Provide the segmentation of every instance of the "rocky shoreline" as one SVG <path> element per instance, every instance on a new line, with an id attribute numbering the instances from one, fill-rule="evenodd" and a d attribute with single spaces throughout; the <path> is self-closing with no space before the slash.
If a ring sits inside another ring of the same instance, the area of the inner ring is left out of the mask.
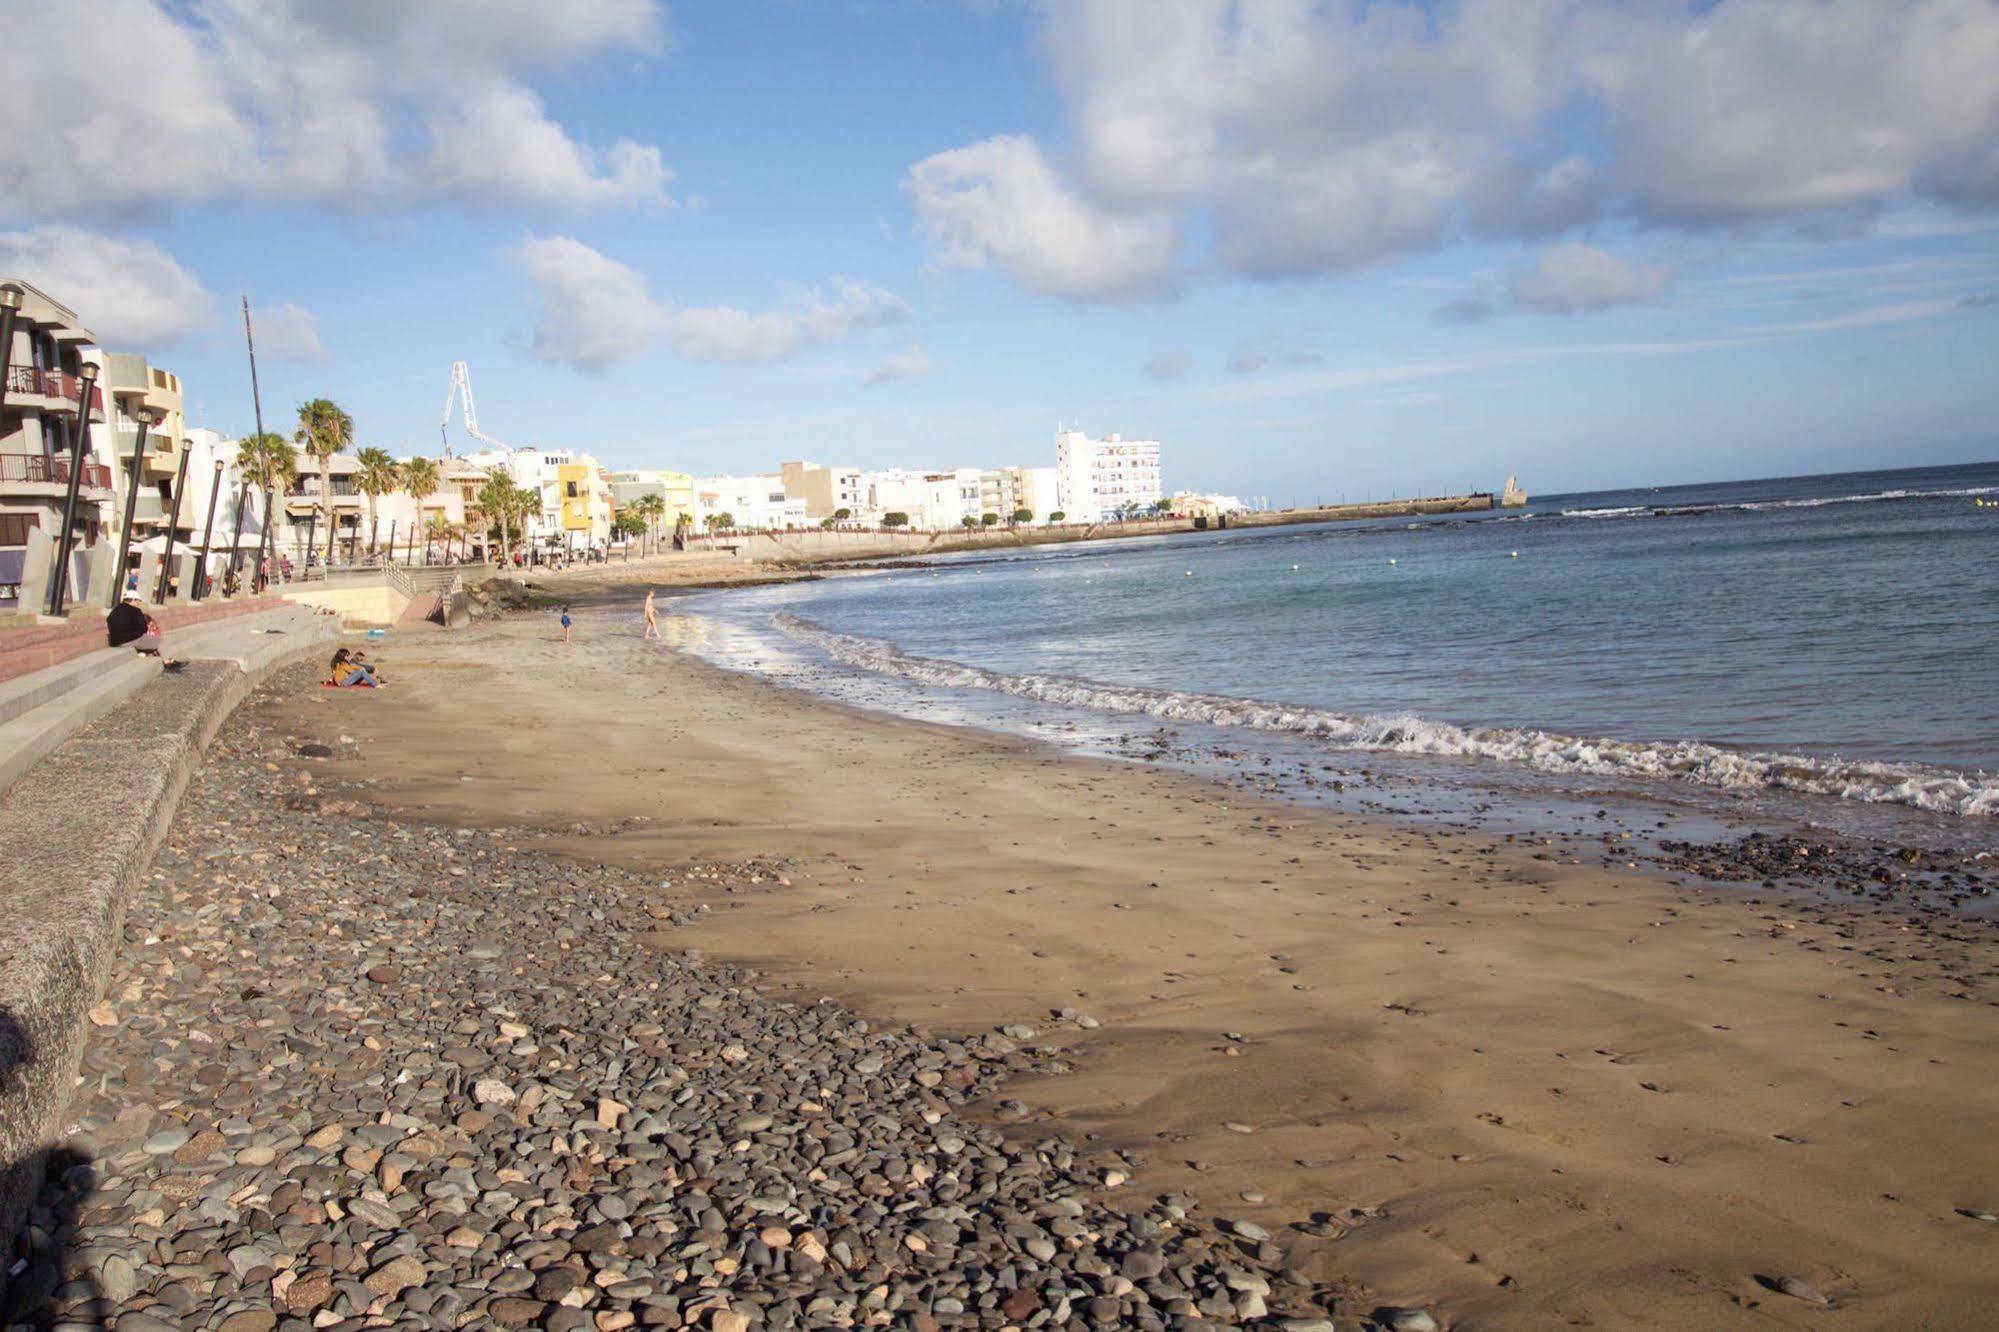
<path id="1" fill-rule="evenodd" d="M 1283 1247 L 1259 1225 L 1206 1217 L 1192 1198 L 1143 1194 L 1143 1159 L 1101 1152 L 1022 1123 L 1004 1129 L 978 1109 L 1010 1079 L 1050 1062 L 1020 1032 L 960 1039 L 909 1028 L 885 1031 L 830 1003 L 794 1004 L 760 990 L 757 974 L 702 959 L 697 889 L 782 890 L 781 868 L 766 862 L 676 867 L 643 877 L 526 849 L 535 829 L 447 827 L 382 818 L 315 771 L 341 739 L 276 731 L 254 699 L 223 728 L 125 922 L 121 951 L 86 1050 L 70 1140 L 38 1202 L 5 1297 L 9 1324 L 124 1329 L 486 1328 L 1099 1327 L 1434 1328 L 1424 1310 L 1370 1308 L 1357 1290 L 1312 1284 L 1285 1268 Z M 309 689 L 310 671 L 292 670 L 272 690 Z"/>

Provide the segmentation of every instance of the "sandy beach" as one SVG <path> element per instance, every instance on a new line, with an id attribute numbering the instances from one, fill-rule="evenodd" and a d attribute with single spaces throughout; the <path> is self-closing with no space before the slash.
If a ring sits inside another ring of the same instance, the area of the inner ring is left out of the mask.
<path id="1" fill-rule="evenodd" d="M 1186 1192 L 1270 1229 L 1293 1267 L 1317 1279 L 1352 1277 L 1389 1304 L 1430 1305 L 1459 1326 L 1975 1326 L 1999 1293 L 1998 1227 L 1973 1215 L 1999 1202 L 1990 948 L 1926 935 L 1892 915 L 1766 899 L 1536 858 L 1533 849 L 1260 801 L 1187 776 L 1074 757 L 1011 739 L 863 714 L 728 674 L 641 641 L 632 607 L 583 613 L 567 648 L 549 616 L 528 615 L 458 633 L 397 633 L 383 649 L 393 688 L 290 700 L 294 724 L 350 737 L 359 755 L 329 766 L 385 811 L 457 826 L 532 823 L 545 849 L 658 877 L 712 909 L 674 941 L 761 971 L 762 983 L 796 997 L 830 996 L 864 1014 L 965 1035 L 1019 1024 L 1062 1053 L 1070 1072 L 1017 1079 L 985 1106 L 1002 1120 L 1066 1132 L 1138 1154 L 1140 1193 Z M 746 893 L 679 879 L 677 866 L 750 857 L 789 861 L 788 883 Z"/>

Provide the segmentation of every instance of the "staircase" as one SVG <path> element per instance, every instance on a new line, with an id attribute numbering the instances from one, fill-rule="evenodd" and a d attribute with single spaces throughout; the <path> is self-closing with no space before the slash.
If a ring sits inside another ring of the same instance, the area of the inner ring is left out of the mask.
<path id="1" fill-rule="evenodd" d="M 72 735 L 138 692 L 163 670 L 158 658 L 138 655 L 131 646 L 105 648 L 102 620 L 35 627 L 0 635 L 0 790 Z M 246 674 L 259 674 L 289 659 L 323 647 L 328 653 L 340 634 L 338 620 L 280 601 L 268 600 L 176 608 L 156 614 L 166 631 L 164 651 L 178 660 L 229 663 Z"/>

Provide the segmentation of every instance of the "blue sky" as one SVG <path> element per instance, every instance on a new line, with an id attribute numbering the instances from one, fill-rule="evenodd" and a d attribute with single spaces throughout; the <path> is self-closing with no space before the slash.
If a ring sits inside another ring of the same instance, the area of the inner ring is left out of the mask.
<path id="1" fill-rule="evenodd" d="M 48 91 L 90 89 L 93 119 L 0 125 L 0 266 L 70 295 L 110 346 L 139 347 L 184 376 L 192 421 L 236 433 L 251 425 L 237 298 L 258 310 L 266 423 L 286 428 L 299 400 L 324 393 L 350 409 L 364 443 L 433 449 L 451 361 L 469 361 L 485 431 L 512 442 L 588 448 L 610 463 L 744 472 L 796 456 L 865 466 L 1048 463 L 1057 422 L 1161 438 L 1169 485 L 1296 501 L 1497 486 L 1510 471 L 1538 491 L 1999 458 L 1999 7 L 1985 0 L 1600 5 L 1561 0 L 1354 8 L 1340 4 L 684 3 L 584 0 L 569 6 L 359 1 L 340 20 L 304 0 L 106 1 L 103 36 L 115 58 L 68 67 L 66 28 L 31 6 L 5 16 Z M 213 87 L 178 109 L 103 84 L 122 44 L 160 86 Z"/>

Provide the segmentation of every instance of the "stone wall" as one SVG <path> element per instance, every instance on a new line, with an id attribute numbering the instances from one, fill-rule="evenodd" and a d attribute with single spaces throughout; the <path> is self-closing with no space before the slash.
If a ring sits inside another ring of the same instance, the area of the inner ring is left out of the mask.
<path id="1" fill-rule="evenodd" d="M 226 717 L 264 674 L 297 656 L 317 652 L 322 643 L 315 638 L 260 673 L 248 674 L 227 663 L 192 663 L 181 672 L 162 675 L 121 708 L 67 740 L 0 796 L 0 1242 L 8 1253 L 51 1153 L 63 1140 L 78 1059 L 110 960 L 116 951 L 127 898 L 145 878 L 153 853 L 209 740 Z"/>

